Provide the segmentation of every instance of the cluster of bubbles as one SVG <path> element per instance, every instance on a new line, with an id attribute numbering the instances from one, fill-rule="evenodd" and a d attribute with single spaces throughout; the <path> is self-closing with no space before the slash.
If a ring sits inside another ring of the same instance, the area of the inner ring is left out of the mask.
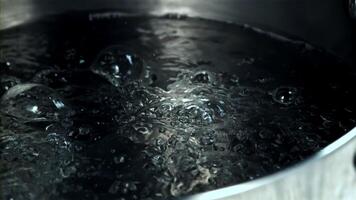
<path id="1" fill-rule="evenodd" d="M 94 141 L 100 140 L 107 134 L 116 133 L 118 137 L 123 138 L 136 145 L 146 145 L 141 151 L 134 153 L 146 155 L 154 167 L 153 171 L 162 171 L 162 177 L 158 177 L 157 181 L 165 191 L 160 190 L 162 196 L 172 195 L 177 196 L 191 192 L 196 186 L 207 184 L 214 175 L 210 171 L 202 146 L 214 143 L 214 136 L 210 130 L 225 126 L 228 118 L 233 117 L 228 113 L 234 113 L 234 108 L 231 101 L 226 98 L 227 89 L 220 85 L 218 75 L 205 71 L 187 72 L 180 74 L 178 80 L 169 86 L 167 91 L 157 87 L 147 87 L 146 83 L 139 80 L 144 71 L 149 69 L 139 57 L 128 52 L 122 53 L 119 47 L 113 46 L 102 51 L 90 69 L 93 74 L 97 74 L 97 89 L 91 88 L 84 84 L 80 85 L 77 77 L 91 72 L 77 71 L 66 71 L 55 69 L 49 69 L 38 72 L 30 83 L 23 83 L 15 78 L 3 78 L 4 93 L 1 99 L 1 113 L 8 118 L 12 123 L 22 127 L 32 126 L 37 132 L 40 127 L 47 134 L 47 138 L 50 143 L 64 147 L 69 152 L 82 151 L 83 147 L 77 144 L 74 149 L 70 141 L 64 139 L 69 137 L 77 140 Z M 58 172 L 61 178 L 68 178 L 74 173 L 91 173 L 77 171 L 77 166 L 71 164 L 71 160 L 63 160 L 63 165 Z M 109 193 L 116 194 L 120 191 L 133 190 L 138 186 L 129 182 L 125 183 L 115 180 L 109 188 Z M 125 155 L 118 155 L 113 158 L 113 165 L 121 165 L 130 161 Z M 84 158 L 77 157 L 77 161 Z M 79 89 L 80 93 L 76 94 Z"/>
<path id="2" fill-rule="evenodd" d="M 47 141 L 56 148 L 65 150 L 67 157 L 61 161 L 57 174 L 63 179 L 70 181 L 76 181 L 73 177 L 87 180 L 105 179 L 110 183 L 107 188 L 108 195 L 119 195 L 134 199 L 153 195 L 159 198 L 184 195 L 212 184 L 223 185 L 236 179 L 236 165 L 242 172 L 250 161 L 237 158 L 247 145 L 240 141 L 248 141 L 234 132 L 241 126 L 242 116 L 238 103 L 244 98 L 249 98 L 254 91 L 245 87 L 240 86 L 237 77 L 203 70 L 188 70 L 178 75 L 177 79 L 164 90 L 158 87 L 151 87 L 144 78 L 150 69 L 138 55 L 123 50 L 118 46 L 113 46 L 103 50 L 91 66 L 90 71 L 82 70 L 67 71 L 56 69 L 48 69 L 38 72 L 30 83 L 22 83 L 17 78 L 5 77 L 1 78 L 4 93 L 1 99 L 1 113 L 22 127 L 35 127 L 36 132 L 44 124 L 44 131 L 47 135 Z M 273 100 L 280 104 L 289 105 L 295 102 L 297 90 L 291 87 L 282 87 L 270 92 Z M 98 151 L 101 143 L 105 143 L 108 136 L 115 137 L 117 143 L 109 142 L 106 150 Z M 96 191 L 92 188 L 67 188 L 63 186 L 61 193 L 69 193 L 73 190 Z M 143 185 L 142 177 L 149 176 L 155 177 L 150 187 Z M 98 174 L 110 171 L 115 176 L 107 178 L 99 178 Z M 262 132 L 258 135 L 263 139 L 273 136 L 274 132 Z M 89 147 L 81 143 L 74 143 L 67 138 L 93 143 Z M 147 167 L 146 175 L 137 172 L 140 165 Z M 132 145 L 137 150 L 127 149 L 116 149 L 119 145 L 128 146 Z M 86 83 L 90 80 L 94 81 L 93 85 Z M 226 157 L 229 161 L 223 160 L 218 157 Z M 41 153 L 35 153 L 38 157 Z M 79 156 L 74 153 L 79 152 Z"/>
<path id="3" fill-rule="evenodd" d="M 242 78 L 245 68 L 252 69 L 263 59 L 252 56 L 244 57 L 236 65 L 241 73 L 219 73 L 219 69 L 233 68 L 233 63 L 223 62 L 226 52 L 212 52 L 215 58 L 214 62 L 202 60 L 198 61 L 192 58 L 202 54 L 193 44 L 199 40 L 195 33 L 203 27 L 186 26 L 180 22 L 174 27 L 170 20 L 185 20 L 185 15 L 166 15 L 163 26 L 159 20 L 154 31 L 140 29 L 140 33 L 146 36 L 145 42 L 155 42 L 172 48 L 152 47 L 152 55 L 141 55 L 146 49 L 129 49 L 127 44 L 110 46 L 100 51 L 93 60 L 84 57 L 74 48 L 68 48 L 60 59 L 58 66 L 24 66 L 46 52 L 31 51 L 19 66 L 6 62 L 0 62 L 0 175 L 1 183 L 0 190 L 9 199 L 125 199 L 166 199 L 214 189 L 250 180 L 270 173 L 303 159 L 329 142 L 317 133 L 317 128 L 313 120 L 320 116 L 324 132 L 335 125 L 333 117 L 305 105 L 303 88 L 279 82 L 269 83 L 274 77 L 260 77 L 256 80 L 253 73 L 246 72 L 246 77 Z M 201 39 L 210 46 L 221 44 L 221 49 L 227 49 L 222 38 L 215 39 L 208 34 Z M 33 51 L 34 38 L 27 38 Z M 177 39 L 179 34 L 187 37 L 185 42 L 181 39 Z M 15 68 L 21 71 L 21 76 L 16 76 Z M 162 48 L 164 52 L 155 52 L 154 48 Z M 191 48 L 185 48 L 183 44 L 192 44 Z M 352 107 L 345 110 L 349 113 L 353 112 Z M 190 30 L 193 37 L 188 38 Z M 156 38 L 147 37 L 153 34 Z"/>

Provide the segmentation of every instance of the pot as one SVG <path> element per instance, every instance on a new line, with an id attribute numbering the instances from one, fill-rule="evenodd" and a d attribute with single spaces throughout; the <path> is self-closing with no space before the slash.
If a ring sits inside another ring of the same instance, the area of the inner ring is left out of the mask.
<path id="1" fill-rule="evenodd" d="M 113 9 L 128 13 L 162 15 L 166 13 L 176 13 L 196 17 L 247 24 L 281 33 L 295 36 L 325 49 L 338 56 L 350 64 L 354 66 L 355 56 L 353 41 L 356 35 L 354 30 L 353 19 L 356 15 L 355 0 L 344 1 L 326 0 L 272 0 L 268 1 L 256 0 L 195 0 L 191 1 L 185 0 L 148 0 L 144 2 L 139 0 L 104 0 L 100 1 L 88 0 L 84 2 L 80 0 L 63 1 L 49 0 L 0 0 L 0 30 L 6 29 L 52 14 L 76 10 Z M 219 200 L 236 199 L 240 200 L 267 199 L 283 200 L 302 199 L 345 200 L 356 199 L 356 129 L 353 129 L 342 137 L 329 145 L 308 159 L 291 167 L 270 175 L 248 182 L 187 197 L 190 200 Z"/>

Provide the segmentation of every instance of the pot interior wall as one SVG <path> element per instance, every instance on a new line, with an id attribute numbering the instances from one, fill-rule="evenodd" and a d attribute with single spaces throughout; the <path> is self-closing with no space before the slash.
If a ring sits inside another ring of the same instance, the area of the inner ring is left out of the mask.
<path id="1" fill-rule="evenodd" d="M 348 16 L 347 11 L 346 1 L 324 0 L 272 0 L 268 1 L 258 0 L 196 0 L 192 1 L 184 0 L 148 0 L 144 1 L 136 0 L 106 0 L 100 1 L 88 0 L 84 3 L 80 0 L 66 0 L 62 1 L 50 0 L 0 0 L 0 29 L 11 27 L 48 14 L 57 13 L 73 10 L 84 10 L 113 9 L 126 12 L 164 14 L 165 13 L 180 13 L 207 18 L 241 23 L 245 23 L 262 27 L 296 36 L 326 49 L 351 62 L 353 53 L 353 44 L 349 41 L 353 41 L 352 26 L 351 20 Z"/>

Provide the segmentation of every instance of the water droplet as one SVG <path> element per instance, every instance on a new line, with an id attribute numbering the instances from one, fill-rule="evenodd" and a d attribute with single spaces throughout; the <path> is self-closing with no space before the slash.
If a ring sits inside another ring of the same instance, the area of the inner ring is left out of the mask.
<path id="1" fill-rule="evenodd" d="M 41 121 L 59 121 L 67 117 L 71 116 L 73 112 L 67 104 L 62 98 L 58 96 L 54 90 L 45 86 L 37 84 L 18 84 L 6 92 L 1 99 L 1 104 L 2 108 L 1 112 L 5 114 L 24 121 L 24 122 Z"/>
<path id="2" fill-rule="evenodd" d="M 293 87 L 280 87 L 276 89 L 272 92 L 272 97 L 275 102 L 285 105 L 289 105 L 294 104 L 297 97 L 297 89 Z"/>
<path id="3" fill-rule="evenodd" d="M 114 85 L 117 86 L 122 85 L 130 81 L 138 79 L 142 74 L 145 65 L 143 60 L 138 56 L 134 54 L 123 49 L 123 47 L 115 46 L 107 48 L 100 52 L 96 60 L 92 66 L 91 65 L 91 70 L 95 73 L 102 76 Z"/>

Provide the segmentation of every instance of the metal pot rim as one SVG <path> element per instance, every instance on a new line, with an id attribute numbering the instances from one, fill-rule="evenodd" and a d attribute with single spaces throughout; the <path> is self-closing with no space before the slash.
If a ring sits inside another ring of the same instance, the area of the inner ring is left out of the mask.
<path id="1" fill-rule="evenodd" d="M 318 152 L 314 154 L 305 160 L 286 168 L 269 175 L 261 177 L 254 180 L 243 183 L 230 186 L 218 189 L 193 195 L 186 198 L 188 200 L 208 200 L 223 199 L 231 197 L 247 192 L 252 191 L 280 180 L 285 179 L 290 176 L 297 174 L 301 171 L 307 170 L 312 165 L 326 159 L 338 156 L 339 152 L 348 146 L 352 146 L 354 150 L 354 154 L 356 157 L 356 128 L 354 128 L 337 140 L 327 146 Z"/>

